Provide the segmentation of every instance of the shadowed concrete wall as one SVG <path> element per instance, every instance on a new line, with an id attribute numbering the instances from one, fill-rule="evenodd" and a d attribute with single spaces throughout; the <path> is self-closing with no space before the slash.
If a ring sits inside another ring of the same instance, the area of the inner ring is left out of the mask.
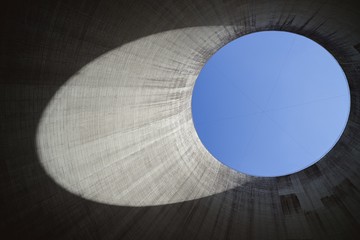
<path id="1" fill-rule="evenodd" d="M 5 234 L 7 239 L 269 239 L 358 239 L 360 218 L 360 130 L 360 88 L 359 84 L 360 68 L 360 10 L 356 1 L 224 1 L 217 0 L 167 1 L 35 1 L 3 4 L 2 13 L 0 110 L 1 114 L 1 234 Z M 351 96 L 351 110 L 348 125 L 336 146 L 318 163 L 296 174 L 274 178 L 250 177 L 231 170 L 211 157 L 201 144 L 192 125 L 190 104 L 192 88 L 199 72 L 206 61 L 215 51 L 230 41 L 245 34 L 263 30 L 284 30 L 304 35 L 318 42 L 333 54 L 343 68 L 349 81 Z"/>

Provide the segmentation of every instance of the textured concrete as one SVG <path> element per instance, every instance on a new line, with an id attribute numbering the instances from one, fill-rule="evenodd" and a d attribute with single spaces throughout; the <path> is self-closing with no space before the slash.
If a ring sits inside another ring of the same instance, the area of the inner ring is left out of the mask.
<path id="1" fill-rule="evenodd" d="M 360 87 L 359 83 L 360 69 L 360 8 L 357 1 L 223 1 L 218 0 L 154 1 L 35 1 L 4 4 L 1 10 L 1 84 L 0 88 L 1 136 L 0 182 L 1 186 L 1 233 L 4 239 L 359 239 L 360 228 Z M 192 87 L 202 66 L 215 51 L 233 39 L 250 32 L 275 29 L 295 32 L 315 40 L 331 52 L 342 66 L 348 79 L 351 93 L 351 110 L 348 124 L 340 140 L 333 150 L 315 165 L 298 173 L 278 178 L 259 178 L 246 176 L 228 169 L 210 156 L 199 141 L 192 125 L 190 104 Z"/>

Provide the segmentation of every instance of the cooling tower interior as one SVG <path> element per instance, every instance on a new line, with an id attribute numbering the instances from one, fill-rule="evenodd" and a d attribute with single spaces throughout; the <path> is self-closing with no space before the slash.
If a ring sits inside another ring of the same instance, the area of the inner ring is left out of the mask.
<path id="1" fill-rule="evenodd" d="M 360 3 L 355 0 L 181 0 L 88 0 L 18 1 L 14 0 L 1 3 L 1 12 L 0 153 L 1 239 L 187 239 L 299 239 L 360 239 Z M 276 30 L 296 33 L 314 40 L 329 51 L 341 65 L 348 81 L 351 98 L 351 110 L 345 130 L 332 150 L 315 164 L 299 172 L 279 177 L 254 177 L 235 171 L 222 164 L 208 152 L 199 139 L 192 122 L 191 103 L 192 91 L 199 72 L 210 57 L 225 44 L 246 34 L 267 30 Z"/>

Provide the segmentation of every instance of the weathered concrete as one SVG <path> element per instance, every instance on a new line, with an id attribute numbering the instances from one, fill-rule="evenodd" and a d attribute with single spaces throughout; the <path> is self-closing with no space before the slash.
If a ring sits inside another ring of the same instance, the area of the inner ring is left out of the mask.
<path id="1" fill-rule="evenodd" d="M 358 239 L 360 218 L 360 106 L 360 51 L 360 8 L 357 1 L 227 1 L 214 0 L 170 1 L 90 1 L 34 1 L 2 6 L 2 19 L 0 108 L 1 114 L 1 233 L 9 239 L 284 239 Z M 216 50 L 233 39 L 250 32 L 275 29 L 296 32 L 315 40 L 334 54 L 346 73 L 351 91 L 351 112 L 346 130 L 335 148 L 315 165 L 298 173 L 279 178 L 256 178 L 237 173 L 223 166 L 209 155 L 199 141 L 192 125 L 190 104 L 192 87 L 201 67 Z"/>

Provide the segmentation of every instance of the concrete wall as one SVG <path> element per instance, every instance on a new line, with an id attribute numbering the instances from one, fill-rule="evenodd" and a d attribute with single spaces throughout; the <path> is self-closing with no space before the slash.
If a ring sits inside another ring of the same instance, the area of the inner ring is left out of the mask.
<path id="1" fill-rule="evenodd" d="M 358 239 L 360 218 L 360 80 L 360 10 L 357 1 L 237 1 L 233 0 L 137 1 L 65 1 L 27 1 L 2 4 L 1 22 L 0 139 L 1 233 L 4 239 Z M 351 91 L 351 111 L 348 124 L 338 144 L 318 163 L 296 174 L 274 178 L 262 178 L 252 177 L 232 171 L 212 157 L 201 144 L 192 125 L 190 107 L 192 87 L 202 66 L 215 51 L 230 41 L 245 34 L 264 30 L 284 30 L 304 35 L 320 43 L 334 55 L 345 71 Z"/>

